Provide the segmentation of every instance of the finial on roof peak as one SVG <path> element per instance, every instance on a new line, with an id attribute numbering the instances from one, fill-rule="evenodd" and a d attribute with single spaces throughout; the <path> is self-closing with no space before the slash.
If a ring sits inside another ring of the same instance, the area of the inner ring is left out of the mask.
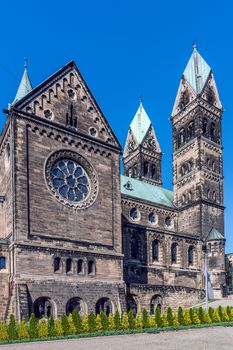
<path id="1" fill-rule="evenodd" d="M 197 39 L 195 38 L 193 42 L 193 46 L 192 44 L 193 47 L 193 50 L 197 50 Z"/>
<path id="2" fill-rule="evenodd" d="M 27 57 L 24 57 L 24 68 L 27 69 Z"/>
<path id="3" fill-rule="evenodd" d="M 143 96 L 142 93 L 139 97 L 139 100 L 141 106 L 143 102 Z"/>

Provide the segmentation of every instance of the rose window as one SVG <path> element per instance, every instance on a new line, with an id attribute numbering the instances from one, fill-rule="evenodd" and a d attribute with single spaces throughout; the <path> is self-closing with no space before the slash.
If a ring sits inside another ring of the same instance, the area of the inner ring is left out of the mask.
<path id="1" fill-rule="evenodd" d="M 90 191 L 90 186 L 89 179 L 83 167 L 74 160 L 68 159 L 63 159 L 56 162 L 53 166 L 51 170 L 51 181 L 54 188 L 58 195 L 70 202 L 79 202 L 85 199 L 88 195 Z"/>

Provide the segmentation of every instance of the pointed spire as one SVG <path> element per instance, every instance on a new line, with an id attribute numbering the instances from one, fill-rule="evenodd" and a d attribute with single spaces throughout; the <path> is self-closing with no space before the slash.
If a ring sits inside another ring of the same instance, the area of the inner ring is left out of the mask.
<path id="1" fill-rule="evenodd" d="M 208 78 L 211 71 L 211 69 L 204 59 L 202 57 L 197 50 L 196 45 L 195 43 L 193 46 L 193 51 L 188 63 L 183 74 L 184 77 L 192 87 L 196 94 L 200 94 L 202 91 Z"/>
<path id="2" fill-rule="evenodd" d="M 14 104 L 18 102 L 20 100 L 30 92 L 32 91 L 32 86 L 28 75 L 27 68 L 27 58 L 25 58 L 24 67 L 24 72 L 20 83 L 14 100 L 12 104 Z"/>
<path id="3" fill-rule="evenodd" d="M 130 125 L 131 130 L 136 139 L 139 144 L 141 144 L 151 124 L 151 122 L 143 106 L 141 95 L 140 97 L 140 104 L 138 109 Z"/>

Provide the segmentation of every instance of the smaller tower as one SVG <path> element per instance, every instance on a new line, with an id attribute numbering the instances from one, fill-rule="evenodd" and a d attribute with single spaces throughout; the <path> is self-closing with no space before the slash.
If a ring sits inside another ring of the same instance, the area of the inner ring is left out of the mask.
<path id="1" fill-rule="evenodd" d="M 123 158 L 124 166 L 124 174 L 130 177 L 137 178 L 152 184 L 161 186 L 162 184 L 161 166 L 162 154 L 153 126 L 143 106 L 142 101 L 140 101 L 139 107 L 130 125 L 124 150 Z"/>
<path id="2" fill-rule="evenodd" d="M 30 92 L 32 91 L 32 86 L 28 75 L 27 68 L 27 59 L 25 59 L 24 68 L 24 72 L 20 83 L 14 100 L 12 104 L 13 105 L 23 98 L 24 97 Z"/>

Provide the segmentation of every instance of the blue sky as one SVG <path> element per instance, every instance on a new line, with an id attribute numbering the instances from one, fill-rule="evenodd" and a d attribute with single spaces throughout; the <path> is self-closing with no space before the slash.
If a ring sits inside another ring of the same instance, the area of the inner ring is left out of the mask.
<path id="1" fill-rule="evenodd" d="M 0 23 L 1 41 L 0 70 L 0 105 L 3 109 L 13 100 L 23 71 L 23 57 L 28 56 L 28 71 L 34 87 L 70 60 L 74 59 L 122 145 L 124 145 L 128 127 L 138 107 L 140 97 L 142 93 L 144 106 L 154 125 L 163 153 L 163 182 L 165 187 L 172 188 L 171 169 L 171 127 L 169 121 L 180 78 L 191 54 L 193 41 L 197 42 L 198 50 L 213 70 L 225 112 L 223 119 L 224 170 L 225 182 L 225 232 L 227 240 L 227 252 L 233 251 L 232 225 L 233 209 L 232 137 L 233 123 L 233 91 L 232 87 L 233 73 L 232 19 L 233 5 L 231 1 L 192 1 L 116 0 L 83 1 L 78 0 L 62 1 L 17 1 L 1 2 L 0 8 L 2 14 Z M 4 122 L 4 115 L 1 114 L 0 129 Z"/>

